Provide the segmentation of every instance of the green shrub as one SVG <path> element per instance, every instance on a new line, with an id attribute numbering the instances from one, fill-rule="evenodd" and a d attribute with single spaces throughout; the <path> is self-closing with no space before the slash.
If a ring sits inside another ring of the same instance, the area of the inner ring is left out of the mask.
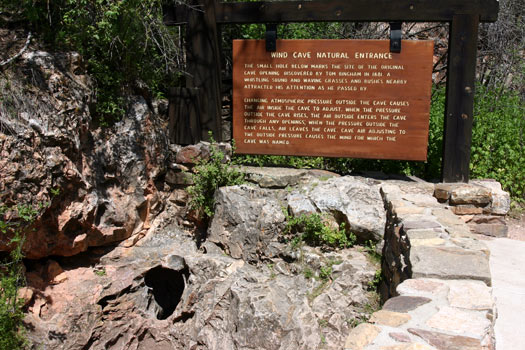
<path id="1" fill-rule="evenodd" d="M 338 229 L 332 228 L 320 214 L 315 213 L 308 215 L 304 214 L 297 217 L 292 217 L 286 214 L 287 220 L 284 232 L 286 234 L 299 234 L 292 243 L 296 244 L 301 241 L 303 241 L 312 246 L 320 246 L 338 247 L 343 248 L 353 246 L 356 240 L 356 236 L 352 233 L 347 233 L 343 222 Z"/>
<path id="2" fill-rule="evenodd" d="M 244 174 L 230 164 L 225 162 L 225 156 L 212 139 L 212 143 L 210 147 L 210 155 L 209 159 L 200 160 L 194 169 L 194 173 L 192 177 L 193 181 L 193 185 L 188 188 L 188 192 L 190 196 L 189 207 L 198 212 L 200 217 L 208 221 L 213 215 L 215 200 L 214 201 L 215 192 L 219 187 L 237 185 L 244 183 Z"/>
<path id="3" fill-rule="evenodd" d="M 23 300 L 18 299 L 18 290 L 25 284 L 22 259 L 23 259 L 22 248 L 24 241 L 23 229 L 34 221 L 38 211 L 29 206 L 18 206 L 15 208 L 8 208 L 5 206 L 0 206 L 0 235 L 9 239 L 12 249 L 8 257 L 3 260 L 0 264 L 0 350 L 14 350 L 26 348 L 27 342 L 23 325 L 24 314 L 22 310 L 23 304 Z M 7 217 L 16 217 L 15 221 L 7 219 Z"/>
<path id="4" fill-rule="evenodd" d="M 475 100 L 474 123 L 472 141 L 470 170 L 472 178 L 493 178 L 500 182 L 505 190 L 509 192 L 515 201 L 525 202 L 525 102 L 519 94 L 508 90 L 492 90 L 482 87 L 478 87 Z"/>
<path id="5" fill-rule="evenodd" d="M 78 51 L 86 61 L 88 73 L 94 78 L 95 84 L 96 104 L 93 110 L 103 126 L 110 124 L 122 118 L 126 109 L 124 96 L 130 91 L 147 96 L 163 96 L 169 87 L 179 85 L 183 68 L 182 51 L 177 39 L 181 33 L 174 28 L 166 27 L 162 21 L 162 8 L 163 0 L 58 0 L 54 1 L 28 0 L 3 0 L 0 9 L 12 13 L 18 13 L 28 24 L 53 49 Z"/>

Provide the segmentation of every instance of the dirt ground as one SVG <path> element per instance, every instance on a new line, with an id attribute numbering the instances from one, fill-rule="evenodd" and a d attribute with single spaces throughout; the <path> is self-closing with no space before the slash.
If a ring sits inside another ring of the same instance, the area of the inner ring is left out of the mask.
<path id="1" fill-rule="evenodd" d="M 507 217 L 506 220 L 508 228 L 508 238 L 523 241 L 525 241 L 525 206 L 523 206 L 516 210 L 512 210 Z"/>

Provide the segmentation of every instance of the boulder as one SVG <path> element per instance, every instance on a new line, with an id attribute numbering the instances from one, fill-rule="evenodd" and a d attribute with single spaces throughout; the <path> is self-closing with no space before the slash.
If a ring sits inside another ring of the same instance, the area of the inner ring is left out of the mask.
<path id="1" fill-rule="evenodd" d="M 282 204 L 279 200 L 276 192 L 245 185 L 220 188 L 216 193 L 215 200 L 215 212 L 207 233 L 207 240 L 221 246 L 228 255 L 234 258 L 241 258 L 252 263 L 257 261 L 263 256 L 271 256 L 275 254 L 270 251 L 271 243 L 278 243 L 281 238 L 285 222 L 285 216 L 283 212 Z"/>
<path id="2" fill-rule="evenodd" d="M 374 180 L 350 176 L 345 176 L 329 179 L 325 181 L 315 180 L 288 195 L 288 203 L 289 209 L 294 215 L 311 213 L 315 212 L 331 216 L 339 223 L 345 223 L 347 229 L 355 234 L 361 242 L 369 240 L 380 241 L 384 234 L 386 222 L 386 214 L 378 183 Z"/>

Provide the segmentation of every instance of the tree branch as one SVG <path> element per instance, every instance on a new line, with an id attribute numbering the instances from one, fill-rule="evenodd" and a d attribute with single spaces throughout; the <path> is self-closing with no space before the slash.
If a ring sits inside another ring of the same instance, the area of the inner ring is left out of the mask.
<path id="1" fill-rule="evenodd" d="M 24 46 L 17 54 L 10 58 L 4 61 L 0 62 L 0 67 L 8 64 L 22 55 L 27 49 L 30 43 L 32 37 L 32 33 L 30 32 L 29 32 Z"/>

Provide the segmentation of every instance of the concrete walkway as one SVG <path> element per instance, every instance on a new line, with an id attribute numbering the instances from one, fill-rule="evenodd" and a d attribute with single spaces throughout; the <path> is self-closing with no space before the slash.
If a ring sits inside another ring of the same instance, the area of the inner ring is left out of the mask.
<path id="1" fill-rule="evenodd" d="M 495 324 L 496 346 L 496 350 L 514 350 L 525 349 L 525 338 L 523 335 L 525 331 L 525 242 L 503 238 L 497 238 L 486 242 L 491 252 L 490 265 L 493 288 L 493 294 L 496 299 L 496 303 L 498 312 L 498 317 Z"/>

